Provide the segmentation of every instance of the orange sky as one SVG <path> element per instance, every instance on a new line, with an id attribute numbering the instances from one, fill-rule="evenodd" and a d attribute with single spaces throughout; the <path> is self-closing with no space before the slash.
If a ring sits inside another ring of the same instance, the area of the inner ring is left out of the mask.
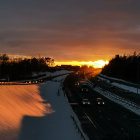
<path id="1" fill-rule="evenodd" d="M 0 23 L 0 53 L 6 53 L 12 55 L 34 56 L 53 57 L 57 62 L 61 62 L 68 61 L 66 62 L 76 61 L 85 62 L 101 60 L 109 60 L 117 54 L 123 55 L 124 54 L 131 54 L 135 51 L 140 52 L 140 38 L 139 40 L 140 32 L 140 0 L 118 0 L 114 1 L 110 0 L 85 0 L 67 0 L 63 0 L 60 2 L 57 0 L 46 0 L 48 1 L 40 0 L 41 1 L 35 0 L 24 0 L 20 1 L 16 0 L 11 3 L 11 1 L 0 1 L 0 19 L 2 19 Z"/>
<path id="2" fill-rule="evenodd" d="M 62 62 L 57 62 L 56 60 L 55 65 L 67 65 L 80 66 L 85 65 L 89 66 L 93 66 L 95 68 L 101 68 L 107 64 L 108 64 L 108 61 L 100 60 L 96 61 L 93 62 L 91 61 L 86 62 L 82 61 L 76 61 Z"/>

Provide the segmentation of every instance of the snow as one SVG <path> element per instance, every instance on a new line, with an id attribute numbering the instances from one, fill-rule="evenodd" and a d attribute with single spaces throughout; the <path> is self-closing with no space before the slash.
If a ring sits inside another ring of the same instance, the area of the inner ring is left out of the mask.
<path id="1" fill-rule="evenodd" d="M 127 84 L 128 82 L 130 85 L 130 82 L 125 81 L 121 79 L 114 78 L 110 77 L 100 74 L 98 77 L 97 75 L 98 78 L 111 84 L 112 85 L 116 86 L 117 87 L 131 92 L 140 94 L 140 89 L 135 87 L 126 85 L 121 83 L 122 84 L 115 82 L 110 83 L 110 80 L 109 80 L 105 78 L 113 79 L 111 80 L 124 81 L 122 82 Z M 106 77 L 107 78 L 99 77 L 101 76 L 100 75 Z M 131 84 L 135 85 L 137 84 L 132 83 Z"/>
<path id="2" fill-rule="evenodd" d="M 68 74 L 72 72 L 73 71 L 63 70 L 59 70 L 61 71 L 49 72 L 45 72 L 33 73 L 32 76 L 36 76 L 45 75 L 47 75 L 42 77 L 49 77 L 56 76 L 64 74 Z"/>
<path id="3" fill-rule="evenodd" d="M 0 139 L 3 140 L 16 140 L 20 131 L 21 123 L 22 125 L 22 120 L 25 115 L 32 116 L 36 116 L 40 117 L 50 113 L 52 112 L 50 108 L 50 104 L 44 104 L 41 102 L 45 101 L 40 97 L 39 92 L 39 87 L 35 85 L 31 85 L 21 86 L 22 85 L 17 86 L 13 85 L 14 86 L 0 86 Z"/>
<path id="4" fill-rule="evenodd" d="M 122 89 L 127 90 L 134 93 L 137 93 L 137 88 L 129 86 L 123 84 L 119 84 L 119 83 L 114 82 L 111 84 Z M 140 89 L 138 89 L 138 94 L 140 94 Z"/>
<path id="5" fill-rule="evenodd" d="M 98 76 L 97 76 L 100 80 L 107 81 L 105 82 L 110 83 L 110 80 L 108 80 L 102 77 Z"/>
<path id="6" fill-rule="evenodd" d="M 137 86 L 139 84 L 135 84 L 131 82 L 127 81 L 121 79 L 108 76 L 101 74 L 97 75 L 100 76 L 104 77 L 107 81 L 106 77 L 107 78 L 111 80 L 114 80 L 120 82 L 120 81 L 127 84 L 131 84 Z"/>
<path id="7" fill-rule="evenodd" d="M 82 139 L 80 135 L 76 129 L 73 121 L 70 116 L 73 116 L 77 122 L 78 126 L 79 126 L 81 131 L 82 131 L 80 123 L 78 119 L 74 113 L 65 96 L 62 89 L 62 85 L 64 78 L 65 80 L 66 75 L 60 76 L 52 80 L 45 83 L 40 84 L 36 85 L 24 85 L 0 86 L 0 139 L 3 140 L 58 140 L 56 139 L 65 140 L 78 140 Z M 84 135 L 86 139 L 89 139 Z"/>

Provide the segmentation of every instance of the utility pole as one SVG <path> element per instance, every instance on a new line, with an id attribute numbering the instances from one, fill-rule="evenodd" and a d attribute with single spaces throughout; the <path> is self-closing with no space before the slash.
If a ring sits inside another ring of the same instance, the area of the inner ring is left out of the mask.
<path id="1" fill-rule="evenodd" d="M 138 85 L 137 88 L 137 94 L 139 94 L 139 78 L 140 74 L 139 76 L 140 70 L 140 66 L 139 68 L 140 62 L 138 60 L 137 69 L 137 81 Z"/>

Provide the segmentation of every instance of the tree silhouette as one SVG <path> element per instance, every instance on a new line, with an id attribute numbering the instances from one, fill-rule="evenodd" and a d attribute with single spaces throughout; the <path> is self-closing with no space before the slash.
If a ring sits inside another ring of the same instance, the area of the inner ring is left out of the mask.
<path id="1" fill-rule="evenodd" d="M 126 55 L 122 56 L 116 55 L 115 58 L 111 59 L 108 65 L 105 66 L 102 71 L 103 74 L 114 77 L 121 78 L 125 80 L 128 80 L 134 82 L 138 82 L 139 84 L 140 76 L 140 57 L 139 53 L 138 56 L 135 51 L 134 54 L 129 56 L 124 56 Z"/>
<path id="2" fill-rule="evenodd" d="M 48 71 L 53 71 L 53 68 L 50 67 L 53 66 L 54 62 L 54 59 L 53 59 L 49 57 L 44 57 L 38 58 L 34 57 L 30 59 L 26 59 L 26 58 L 22 60 L 23 59 L 16 59 L 16 61 L 12 59 L 9 58 L 7 54 L 4 54 L 0 55 L 0 78 L 7 78 L 11 80 L 27 79 L 25 78 L 29 77 L 32 78 L 32 74 L 33 72 Z"/>

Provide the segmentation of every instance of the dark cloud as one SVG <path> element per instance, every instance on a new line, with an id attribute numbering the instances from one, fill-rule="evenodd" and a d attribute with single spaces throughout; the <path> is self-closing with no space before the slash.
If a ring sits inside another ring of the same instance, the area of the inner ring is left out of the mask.
<path id="1" fill-rule="evenodd" d="M 140 0 L 119 0 L 115 1 L 109 0 L 46 0 L 6 0 L 4 1 L 0 1 L 0 52 L 5 52 L 13 54 L 36 55 L 47 55 L 56 57 L 56 59 L 60 60 L 64 59 L 71 60 L 81 60 L 85 59 L 86 60 L 99 58 L 106 58 L 113 55 L 117 53 L 129 53 L 135 50 L 140 52 L 140 43 L 139 39 L 140 33 L 140 20 L 139 16 L 140 12 Z"/>

